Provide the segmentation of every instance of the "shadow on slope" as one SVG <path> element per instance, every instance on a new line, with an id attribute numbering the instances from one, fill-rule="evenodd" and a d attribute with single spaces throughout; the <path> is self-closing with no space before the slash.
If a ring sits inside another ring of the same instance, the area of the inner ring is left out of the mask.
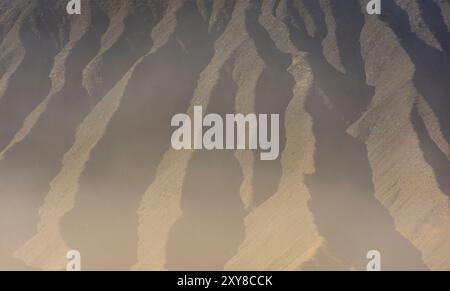
<path id="1" fill-rule="evenodd" d="M 355 122 L 366 108 L 372 97 L 374 90 L 365 82 L 364 65 L 360 51 L 359 36 L 365 20 L 357 0 L 350 0 L 329 3 L 336 22 L 336 31 L 337 43 L 341 59 L 346 71 L 345 75 L 334 68 L 326 61 L 321 44 L 326 33 L 320 33 L 313 37 L 308 35 L 297 9 L 292 0 L 288 4 L 290 16 L 286 21 L 292 40 L 300 50 L 308 52 L 308 58 L 316 83 L 316 90 L 308 96 L 305 106 L 313 121 L 313 130 L 316 141 L 315 164 L 315 173 L 305 177 L 306 183 L 312 197 L 309 206 L 314 215 L 315 222 L 321 234 L 326 240 L 328 251 L 337 258 L 338 264 L 329 265 L 319 258 L 302 265 L 302 269 L 365 269 L 367 262 L 366 255 L 369 250 L 375 249 L 381 252 L 383 270 L 426 269 L 422 261 L 420 252 L 406 239 L 396 231 L 394 221 L 388 212 L 375 197 L 372 181 L 372 173 L 365 144 L 347 133 L 348 126 Z M 320 5 L 314 0 L 305 0 L 304 3 L 319 28 L 326 27 Z"/>
<path id="2" fill-rule="evenodd" d="M 448 48 L 450 40 L 448 32 L 439 9 L 433 1 L 419 1 L 420 6 L 425 22 L 429 25 L 430 29 L 446 51 L 445 53 L 427 44 L 412 32 L 409 22 L 409 16 L 393 0 L 388 0 L 383 3 L 385 12 L 378 17 L 387 24 L 396 35 L 402 46 L 409 56 L 415 67 L 414 84 L 419 92 L 425 99 L 433 110 L 439 121 L 441 130 L 448 144 L 450 144 L 450 100 L 449 96 L 450 88 L 450 57 L 448 53 Z"/>
<path id="3" fill-rule="evenodd" d="M 0 198 L 0 232 L 4 237 L 2 241 L 3 246 L 8 252 L 12 252 L 21 245 L 35 233 L 38 219 L 38 209 L 49 189 L 49 182 L 57 173 L 61 165 L 61 160 L 66 150 L 72 145 L 76 127 L 88 111 L 90 101 L 88 94 L 82 85 L 82 71 L 87 64 L 95 55 L 100 46 L 100 37 L 107 28 L 108 20 L 98 8 L 92 11 L 94 20 L 89 31 L 79 41 L 70 53 L 66 63 L 65 77 L 66 83 L 60 92 L 52 96 L 46 109 L 30 133 L 25 139 L 10 150 L 0 162 L 0 190 L 2 194 Z"/>
<path id="4" fill-rule="evenodd" d="M 243 178 L 242 171 L 233 151 L 228 150 L 218 151 L 199 150 L 194 152 L 188 164 L 184 181 L 181 205 L 184 214 L 172 227 L 167 247 L 167 268 L 175 270 L 221 270 L 229 259 L 235 254 L 244 236 L 244 207 L 240 197 L 240 188 Z M 225 121 L 225 115 L 234 113 L 234 99 L 238 88 L 232 78 L 232 58 L 222 69 L 219 80 L 211 94 L 210 102 L 205 114 L 212 113 L 219 114 Z"/>
<path id="5" fill-rule="evenodd" d="M 201 71 L 208 64 L 213 53 L 213 40 L 208 33 L 208 25 L 202 18 L 194 1 L 186 1 L 176 15 L 177 21 L 176 30 L 167 43 L 156 52 L 149 55 L 138 65 L 129 81 L 120 106 L 110 122 L 103 137 L 95 147 L 80 179 L 80 189 L 76 197 L 76 204 L 73 210 L 64 217 L 62 225 L 63 236 L 71 247 L 81 251 L 83 258 L 83 265 L 85 270 L 100 269 L 129 269 L 137 260 L 137 233 L 138 219 L 136 211 L 143 194 L 154 179 L 157 167 L 163 156 L 170 146 L 170 137 L 172 129 L 170 123 L 172 116 L 186 111 L 189 105 Z"/>
<path id="6" fill-rule="evenodd" d="M 411 122 L 419 139 L 419 144 L 422 150 L 424 157 L 427 162 L 432 168 L 435 174 L 435 176 L 441 190 L 448 196 L 450 196 L 450 163 L 445 155 L 432 139 L 428 132 L 428 131 L 422 118 L 420 115 L 416 106 L 415 105 L 411 113 Z"/>
<path id="7" fill-rule="evenodd" d="M 37 1 L 29 5 L 32 10 L 20 29 L 19 34 L 20 39 L 25 51 L 25 55 L 23 61 L 11 77 L 3 96 L 0 100 L 0 151 L 4 149 L 9 143 L 22 125 L 25 118 L 48 94 L 51 86 L 49 75 L 53 65 L 54 58 L 67 39 L 69 28 L 67 24 L 61 25 L 59 21 L 61 11 L 51 5 L 42 1 Z"/>
<path id="8" fill-rule="evenodd" d="M 288 71 L 291 61 L 291 55 L 282 52 L 278 49 L 268 33 L 258 20 L 261 13 L 261 5 L 260 1 L 252 1 L 252 7 L 247 11 L 246 18 L 246 28 L 256 47 L 259 55 L 264 61 L 266 66 L 259 79 L 255 91 L 255 114 L 279 114 L 279 139 L 280 141 L 278 158 L 272 161 L 261 161 L 260 156 L 261 150 L 254 151 L 254 168 L 252 185 L 253 191 L 253 202 L 252 207 L 257 207 L 271 197 L 277 190 L 281 179 L 282 173 L 281 157 L 286 143 L 285 114 L 287 107 L 293 96 L 293 90 L 295 82 L 294 78 Z"/>

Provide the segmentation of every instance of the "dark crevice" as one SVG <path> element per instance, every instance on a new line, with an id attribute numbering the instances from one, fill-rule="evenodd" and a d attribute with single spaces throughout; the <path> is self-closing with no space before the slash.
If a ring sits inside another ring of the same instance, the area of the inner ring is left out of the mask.
<path id="1" fill-rule="evenodd" d="M 210 33 L 213 38 L 217 39 L 222 33 L 224 31 L 230 20 L 236 4 L 236 1 L 231 1 L 227 0 L 224 4 L 218 15 L 216 20 L 210 29 Z"/>
<path id="2" fill-rule="evenodd" d="M 318 41 L 318 40 L 323 41 L 324 39 L 327 35 L 328 31 L 326 21 L 326 17 L 324 12 L 321 8 L 320 2 L 316 0 L 303 0 L 302 2 L 305 8 L 307 8 L 312 18 L 315 28 L 314 38 Z M 295 10 L 291 3 L 290 5 L 290 10 L 291 11 Z M 333 5 L 333 1 L 331 1 L 329 5 Z"/>
<path id="3" fill-rule="evenodd" d="M 170 270 L 221 270 L 229 259 L 234 256 L 244 236 L 244 207 L 240 197 L 240 188 L 243 178 L 243 174 L 238 161 L 234 155 L 234 151 L 212 151 L 202 150 L 195 151 L 188 164 L 184 181 L 181 205 L 183 215 L 172 227 L 167 246 L 167 262 L 166 267 Z M 234 100 L 237 90 L 237 86 L 232 78 L 233 60 L 231 58 L 221 71 L 219 80 L 211 94 L 209 105 L 205 113 L 212 113 L 219 114 L 225 121 L 225 115 L 234 112 L 235 105 Z"/>
<path id="4" fill-rule="evenodd" d="M 424 122 L 418 111 L 417 106 L 414 107 L 411 113 L 411 121 L 419 140 L 419 144 L 422 151 L 424 157 L 427 162 L 432 168 L 439 186 L 442 192 L 448 196 L 450 196 L 450 163 L 447 158 L 447 157 L 436 144 L 433 140 L 429 134 Z"/>
<path id="5" fill-rule="evenodd" d="M 309 205 L 320 233 L 326 240 L 327 250 L 323 253 L 330 253 L 336 258 L 332 260 L 316 259 L 303 265 L 303 269 L 365 269 L 367 263 L 366 254 L 373 249 L 381 251 L 383 270 L 426 269 L 422 261 L 420 252 L 396 230 L 394 221 L 388 212 L 374 196 L 374 187 L 372 181 L 372 172 L 365 144 L 347 133 L 347 128 L 358 119 L 366 108 L 375 90 L 366 84 L 364 64 L 361 56 L 359 38 L 364 22 L 360 7 L 357 0 L 333 1 L 330 7 L 336 19 L 336 37 L 341 59 L 348 73 L 344 74 L 334 68 L 326 61 L 321 44 L 323 35 L 319 37 L 311 37 L 306 34 L 303 21 L 291 0 L 289 4 L 290 17 L 285 20 L 292 40 L 300 50 L 305 51 L 315 79 L 315 88 L 308 96 L 305 107 L 313 120 L 313 131 L 316 142 L 316 151 L 314 155 L 315 173 L 304 178 L 311 195 Z M 310 6 L 305 5 L 313 16 L 320 12 Z M 334 261 L 330 266 L 326 261 Z M 336 260 L 341 263 L 337 267 Z"/>
<path id="6" fill-rule="evenodd" d="M 80 179 L 80 189 L 76 196 L 76 206 L 63 219 L 61 232 L 69 245 L 83 254 L 83 266 L 85 270 L 100 269 L 128 269 L 137 261 L 137 235 L 138 219 L 136 211 L 143 194 L 154 179 L 155 173 L 164 153 L 169 149 L 171 130 L 170 121 L 175 114 L 186 112 L 189 105 L 200 74 L 213 55 L 213 40 L 208 33 L 208 25 L 201 16 L 195 1 L 186 1 L 183 6 L 177 13 L 177 25 L 176 30 L 167 43 L 156 52 L 149 55 L 137 66 L 125 90 L 120 106 L 110 122 L 102 138 L 95 147 Z"/>
<path id="7" fill-rule="evenodd" d="M 422 17 L 428 27 L 436 39 L 440 44 L 443 50 L 446 52 L 447 56 L 450 54 L 450 33 L 443 17 L 441 9 L 436 1 L 424 0 L 418 0 L 418 2 L 421 12 Z"/>
<path id="8" fill-rule="evenodd" d="M 209 22 L 211 19 L 212 12 L 213 8 L 213 1 L 215 0 L 203 0 L 204 2 L 205 7 L 206 5 L 206 11 L 207 13 L 205 21 L 206 20 L 209 24 Z"/>
<path id="9" fill-rule="evenodd" d="M 361 48 L 359 42 L 362 28 L 364 24 L 364 15 L 361 13 L 357 13 L 360 7 L 357 1 L 347 1 L 337 4 L 339 2 L 333 1 L 330 4 L 331 11 L 336 22 L 336 29 L 335 31 L 340 59 L 345 70 L 347 79 L 352 79 L 356 84 L 361 84 L 358 89 L 363 103 L 354 104 L 361 110 L 366 108 L 374 92 L 374 89 L 366 84 L 365 65 L 361 53 Z M 348 16 L 350 20 L 344 21 Z M 349 11 L 352 15 L 349 17 Z"/>
<path id="10" fill-rule="evenodd" d="M 403 48 L 407 53 L 415 66 L 415 72 L 413 81 L 420 95 L 423 96 L 439 120 L 441 130 L 448 144 L 450 144 L 450 105 L 450 100 L 449 96 L 450 88 L 450 56 L 446 53 L 439 50 L 427 44 L 411 31 L 408 14 L 402 9 L 392 0 L 387 0 L 383 3 L 384 7 L 384 13 L 379 16 L 380 20 L 384 21 L 394 32 Z M 436 9 L 433 10 L 433 4 L 428 0 L 426 4 L 420 2 L 422 7 L 422 12 L 425 20 L 430 26 L 439 40 L 442 42 L 442 38 L 440 35 L 443 30 L 440 26 Z M 424 8 L 425 5 L 432 5 L 427 8 Z M 446 46 L 444 42 L 443 46 Z"/>
<path id="11" fill-rule="evenodd" d="M 279 5 L 280 7 L 281 0 L 275 0 L 272 7 L 272 16 L 277 17 L 277 12 Z"/>
<path id="12" fill-rule="evenodd" d="M 151 34 L 152 29 L 160 20 L 166 8 L 166 3 L 160 3 L 156 0 L 152 0 L 144 4 L 142 2 L 134 0 L 131 5 L 131 11 L 124 21 L 124 30 L 112 47 L 102 54 L 101 59 L 96 75 L 102 77 L 95 85 L 92 95 L 97 97 L 95 101 L 107 94 L 111 89 L 138 59 L 148 52 L 152 45 Z"/>
<path id="13" fill-rule="evenodd" d="M 46 109 L 30 133 L 25 139 L 11 149 L 0 162 L 0 218 L 0 233 L 7 234 L 7 239 L 2 239 L 3 247 L 10 253 L 20 246 L 35 233 L 38 219 L 38 209 L 49 189 L 49 182 L 57 173 L 61 167 L 61 161 L 64 154 L 73 143 L 76 127 L 89 110 L 90 97 L 82 85 L 82 70 L 95 55 L 100 47 L 100 40 L 108 25 L 108 17 L 98 9 L 92 8 L 93 21 L 88 32 L 83 36 L 72 50 L 66 62 L 65 77 L 65 83 L 61 91 L 52 96 Z"/>
<path id="14" fill-rule="evenodd" d="M 285 114 L 287 107 L 293 96 L 293 89 L 295 84 L 295 80 L 288 70 L 292 60 L 290 55 L 282 52 L 278 49 L 268 33 L 260 23 L 258 19 L 261 13 L 260 1 L 252 1 L 252 7 L 248 9 L 246 16 L 246 25 L 248 33 L 253 40 L 257 49 L 258 54 L 264 61 L 266 66 L 263 71 L 257 83 L 255 93 L 255 114 L 279 114 L 279 122 L 280 126 L 279 133 L 279 154 L 278 158 L 272 161 L 264 161 L 260 159 L 260 150 L 254 151 L 255 157 L 253 177 L 253 207 L 256 207 L 264 202 L 269 198 L 277 191 L 282 175 L 281 157 L 286 143 Z"/>

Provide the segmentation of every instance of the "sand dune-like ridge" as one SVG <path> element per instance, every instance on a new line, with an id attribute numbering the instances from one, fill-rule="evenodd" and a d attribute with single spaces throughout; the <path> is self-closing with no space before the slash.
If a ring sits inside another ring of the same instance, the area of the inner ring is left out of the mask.
<path id="1" fill-rule="evenodd" d="M 65 269 L 67 250 L 76 249 L 82 252 L 83 269 L 171 270 L 175 269 L 284 270 L 365 269 L 366 253 L 373 248 L 381 251 L 384 270 L 416 269 L 450 270 L 450 185 L 447 180 L 450 173 L 449 83 L 450 69 L 450 7 L 448 1 L 386 0 L 380 17 L 365 14 L 365 0 L 334 1 L 330 0 L 225 0 L 82 1 L 83 15 L 68 16 L 61 1 L 8 1 L 0 6 L 0 269 Z M 192 113 L 195 105 L 202 105 L 206 113 L 280 113 L 280 158 L 270 162 L 259 161 L 257 151 L 176 151 L 170 147 L 170 118 L 177 113 Z"/>

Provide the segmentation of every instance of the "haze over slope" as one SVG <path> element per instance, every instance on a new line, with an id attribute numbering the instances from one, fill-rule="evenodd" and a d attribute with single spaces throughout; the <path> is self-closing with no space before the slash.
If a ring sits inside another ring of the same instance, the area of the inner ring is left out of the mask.
<path id="1" fill-rule="evenodd" d="M 380 250 L 384 270 L 450 270 L 450 2 L 446 0 L 383 0 L 383 12 L 381 16 L 365 14 L 366 0 L 83 0 L 81 15 L 67 16 L 64 1 L 51 0 L 13 1 L 1 0 L 0 13 L 0 269 L 65 269 L 67 252 L 72 249 L 81 251 L 83 269 L 177 270 L 182 269 L 332 270 L 366 269 L 368 250 Z M 202 105 L 206 113 L 264 113 L 280 115 L 280 157 L 273 161 L 260 161 L 258 151 L 176 151 L 170 146 L 171 118 L 178 113 L 192 114 L 195 105 Z"/>

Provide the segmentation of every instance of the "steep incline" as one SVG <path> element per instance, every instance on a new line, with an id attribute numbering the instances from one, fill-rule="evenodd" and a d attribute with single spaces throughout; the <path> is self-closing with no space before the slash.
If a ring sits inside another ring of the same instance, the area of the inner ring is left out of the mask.
<path id="1" fill-rule="evenodd" d="M 52 0 L 14 1 L 0 1 L 0 269 L 64 269 L 68 249 L 81 250 L 83 269 L 185 269 L 364 270 L 367 264 L 366 253 L 373 248 L 382 252 L 382 269 L 450 269 L 450 98 L 450 2 L 446 0 L 383 0 L 383 15 L 373 17 L 365 13 L 366 0 L 129 0 L 82 0 L 83 15 L 67 16 L 63 1 Z M 172 115 L 183 112 L 192 116 L 195 105 L 201 105 L 206 113 L 276 113 L 280 115 L 280 156 L 274 161 L 260 161 L 258 151 L 175 151 L 170 145 Z"/>
<path id="2" fill-rule="evenodd" d="M 137 67 L 129 81 L 120 105 L 109 123 L 104 135 L 94 149 L 79 182 L 80 186 L 74 209 L 66 215 L 62 223 L 62 233 L 70 246 L 86 254 L 85 268 L 103 268 L 120 269 L 129 268 L 136 260 L 137 238 L 137 220 L 136 211 L 145 188 L 150 184 L 157 166 L 163 154 L 170 146 L 170 118 L 178 112 L 185 112 L 188 106 L 200 72 L 208 63 L 212 55 L 213 38 L 208 34 L 208 27 L 200 14 L 196 3 L 187 0 L 176 14 L 177 27 L 166 44 L 153 53 L 145 57 Z M 177 85 L 173 86 L 172 79 L 177 80 Z M 98 233 L 98 229 L 105 230 Z"/>
<path id="3" fill-rule="evenodd" d="M 138 2 L 128 1 L 121 6 L 111 8 L 105 5 L 103 7 L 108 16 L 108 30 L 104 25 L 102 34 L 97 34 L 97 40 L 98 50 L 89 49 L 89 29 L 84 37 L 78 40 L 78 44 L 83 47 L 85 51 L 97 54 L 88 56 L 85 63 L 80 63 L 80 57 L 74 57 L 81 69 L 78 80 L 73 77 L 65 77 L 70 81 L 77 80 L 78 84 L 83 87 L 84 95 L 65 84 L 66 92 L 62 91 L 51 100 L 61 100 L 48 104 L 38 124 L 34 127 L 32 133 L 27 137 L 35 146 L 41 139 L 33 138 L 34 135 L 42 136 L 44 132 L 49 135 L 47 141 L 56 138 L 70 141 L 70 137 L 63 138 L 63 133 L 68 134 L 75 138 L 75 129 L 90 110 L 112 87 L 119 79 L 134 63 L 138 58 L 147 53 L 151 46 L 150 33 L 151 29 L 159 20 L 157 11 L 164 10 L 164 6 L 155 6 L 153 11 L 156 15 L 152 18 L 147 15 L 151 11 L 141 8 Z M 54 208 L 59 208 L 63 201 L 67 201 L 67 195 L 56 194 L 56 198 L 51 191 L 46 200 L 46 204 L 42 210 L 40 225 L 45 227 L 28 244 L 32 249 L 32 244 L 46 245 L 41 241 L 47 240 L 51 237 L 55 237 L 56 242 L 61 239 L 55 233 L 59 233 L 59 220 L 62 216 Z M 66 163 L 60 164 L 61 157 L 68 151 L 73 142 L 60 146 L 61 150 L 60 154 L 52 147 L 52 153 L 59 163 L 51 164 L 52 159 L 47 156 L 40 164 L 39 170 L 43 172 L 45 164 L 51 172 L 41 180 L 47 186 L 57 173 L 53 169 L 63 167 L 60 173 L 67 168 Z M 79 116 L 72 122 L 65 116 L 66 122 L 57 129 L 62 133 L 52 132 L 50 125 L 55 123 L 56 119 L 45 120 L 46 115 L 63 113 L 67 107 L 73 108 L 77 105 L 66 101 L 60 96 L 74 100 L 78 100 L 83 108 L 78 108 L 73 112 Z M 19 251 L 19 256 L 30 262 L 44 259 L 29 253 L 27 247 Z M 92 21 L 88 23 L 88 28 L 98 28 L 100 26 L 94 21 L 102 21 L 101 15 L 92 10 Z M 61 253 L 50 248 L 42 251 L 47 254 L 46 260 L 52 261 L 52 258 L 61 257 Z M 76 55 L 76 46 L 69 51 L 71 56 Z M 54 178 L 50 185 L 58 184 L 60 179 Z M 66 73 L 75 71 L 66 65 Z M 36 151 L 32 153 L 42 158 L 42 154 Z M 33 194 L 37 197 L 39 189 L 35 189 Z M 149 28 L 136 30 L 141 25 Z M 52 190 L 61 191 L 56 187 L 52 187 Z M 63 188 L 68 186 L 67 179 Z M 77 168 L 72 164 L 72 171 Z M 136 42 L 140 45 L 130 45 Z M 41 124 L 47 121 L 47 126 Z M 56 252 L 50 256 L 49 252 Z M 80 97 L 86 95 L 84 100 Z M 97 9 L 95 5 L 92 9 Z M 51 208 L 48 212 L 46 208 Z"/>

